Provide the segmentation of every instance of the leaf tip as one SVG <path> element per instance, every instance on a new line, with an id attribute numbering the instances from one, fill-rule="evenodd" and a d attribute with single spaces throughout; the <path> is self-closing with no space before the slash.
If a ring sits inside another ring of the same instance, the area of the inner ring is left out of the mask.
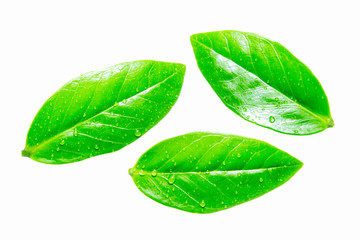
<path id="1" fill-rule="evenodd" d="M 177 63 L 177 65 L 178 65 L 180 69 L 179 72 L 182 72 L 180 73 L 185 74 L 186 69 L 186 65 L 181 63 Z"/>
<path id="2" fill-rule="evenodd" d="M 193 33 L 190 37 L 190 40 L 191 44 L 194 44 L 195 41 L 197 41 L 197 36 L 200 34 L 198 33 L 194 34 Z"/>
<path id="3" fill-rule="evenodd" d="M 303 167 L 304 163 L 297 159 L 297 161 L 296 165 L 293 165 L 293 166 L 295 169 L 294 175 L 296 173 Z"/>

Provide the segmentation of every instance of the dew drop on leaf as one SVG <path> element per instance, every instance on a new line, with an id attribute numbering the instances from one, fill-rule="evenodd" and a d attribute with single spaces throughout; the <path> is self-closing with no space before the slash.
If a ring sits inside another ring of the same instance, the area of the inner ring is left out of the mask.
<path id="1" fill-rule="evenodd" d="M 272 116 L 269 117 L 269 122 L 272 123 L 276 122 L 275 121 L 275 118 Z"/>
<path id="2" fill-rule="evenodd" d="M 63 146 L 64 146 L 65 142 L 65 140 L 61 140 L 60 145 Z"/>
<path id="3" fill-rule="evenodd" d="M 98 145 L 96 145 L 94 146 L 95 150 L 99 150 L 99 149 Z"/>
<path id="4" fill-rule="evenodd" d="M 156 177 L 157 175 L 157 171 L 155 170 L 153 170 L 151 174 L 152 174 L 153 177 Z"/>
<path id="5" fill-rule="evenodd" d="M 207 205 L 206 204 L 204 200 L 203 199 L 200 203 L 200 207 L 203 208 Z"/>
<path id="6" fill-rule="evenodd" d="M 173 175 L 169 177 L 168 182 L 170 185 L 174 184 L 175 180 L 175 176 Z"/>
<path id="7" fill-rule="evenodd" d="M 262 177 L 261 179 L 260 177 L 259 182 L 262 183 L 263 181 Z"/>
<path id="8" fill-rule="evenodd" d="M 134 134 L 136 137 L 140 137 L 141 136 L 141 132 L 137 129 L 136 129 Z"/>
<path id="9" fill-rule="evenodd" d="M 78 136 L 78 132 L 76 128 L 74 130 L 74 134 L 73 132 L 74 136 Z"/>

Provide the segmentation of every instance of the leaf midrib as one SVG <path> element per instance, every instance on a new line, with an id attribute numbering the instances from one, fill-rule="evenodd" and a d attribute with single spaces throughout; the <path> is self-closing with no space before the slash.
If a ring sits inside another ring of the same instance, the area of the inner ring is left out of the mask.
<path id="1" fill-rule="evenodd" d="M 270 85 L 264 81 L 258 76 L 255 73 L 254 75 L 256 76 L 265 84 L 269 87 L 280 93 L 282 95 L 286 97 L 291 102 L 297 105 L 306 112 L 310 113 L 312 115 L 319 120 L 324 123 L 325 127 L 328 127 L 330 123 L 329 123 L 328 119 L 331 119 L 331 117 L 323 116 L 315 113 L 310 110 L 306 107 L 300 104 L 300 103 L 293 100 L 289 97 L 275 88 Z M 206 45 L 194 38 L 191 40 L 195 41 L 201 45 L 217 54 L 222 56 L 235 64 L 244 70 L 250 73 L 252 73 L 251 72 L 247 70 L 240 65 L 235 62 L 231 59 L 216 51 L 212 48 Z"/>
<path id="2" fill-rule="evenodd" d="M 87 122 L 105 112 L 113 108 L 116 101 L 111 105 L 111 106 L 107 108 L 100 112 L 100 111 L 96 114 L 89 118 L 84 121 L 80 121 L 70 128 L 60 132 L 48 139 L 44 141 L 37 146 L 27 147 L 27 145 L 23 151 L 23 155 L 25 155 L 29 154 L 29 156 L 38 149 L 55 139 L 62 135 L 64 133 L 77 127 L 82 124 Z M 144 90 L 132 96 L 125 99 L 123 100 L 129 100 L 127 99 L 133 98 L 145 92 L 153 89 L 166 81 L 177 74 L 178 73 L 183 70 L 183 66 L 180 66 L 180 69 L 176 71 L 172 74 L 160 82 L 159 82 Z M 118 103 L 121 104 L 121 102 Z"/>
<path id="3" fill-rule="evenodd" d="M 196 172 L 190 171 L 186 172 L 157 172 L 156 170 L 156 175 L 161 175 L 170 174 L 174 175 L 189 174 L 196 174 L 215 175 L 213 174 L 220 175 L 224 175 L 227 173 L 232 173 L 232 175 L 233 175 L 240 172 L 245 173 L 253 171 L 261 170 L 265 171 L 268 170 L 272 170 L 282 168 L 301 167 L 304 165 L 302 164 L 296 164 L 292 165 L 287 165 L 274 167 L 264 168 L 253 169 L 239 170 L 222 170 L 202 171 Z M 143 171 L 133 168 L 132 167 L 130 175 L 132 176 L 135 175 L 151 175 L 152 177 L 153 172 L 151 171 Z"/>

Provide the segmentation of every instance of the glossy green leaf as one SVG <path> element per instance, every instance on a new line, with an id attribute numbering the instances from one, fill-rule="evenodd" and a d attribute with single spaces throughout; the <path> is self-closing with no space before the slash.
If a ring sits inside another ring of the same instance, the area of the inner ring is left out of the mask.
<path id="1" fill-rule="evenodd" d="M 160 121 L 169 111 L 176 101 L 180 92 L 185 72 L 185 66 L 181 64 L 146 60 L 123 63 L 98 71 L 89 72 L 71 80 L 50 97 L 38 112 L 28 132 L 25 149 L 22 154 L 40 162 L 55 164 L 75 162 L 94 156 L 119 150 L 137 139 Z"/>
<path id="2" fill-rule="evenodd" d="M 300 161 L 286 153 L 262 141 L 238 136 L 213 133 L 196 132 L 165 140 L 154 146 L 142 155 L 134 167 L 129 172 L 138 188 L 147 196 L 161 204 L 194 213 L 209 213 L 223 210 L 256 198 L 272 190 L 288 181 L 303 165 Z"/>
<path id="3" fill-rule="evenodd" d="M 316 133 L 334 125 L 330 112 L 328 101 L 324 91 L 317 79 L 309 69 L 284 47 L 280 44 L 255 34 L 236 31 L 220 31 L 216 32 L 201 33 L 191 36 L 191 41 L 198 65 L 202 73 L 218 96 L 227 107 L 244 119 L 279 132 L 298 135 L 303 135 Z"/>

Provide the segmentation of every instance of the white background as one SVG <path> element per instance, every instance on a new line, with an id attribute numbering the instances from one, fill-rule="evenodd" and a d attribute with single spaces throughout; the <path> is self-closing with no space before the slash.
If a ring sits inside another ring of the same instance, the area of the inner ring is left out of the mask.
<path id="1" fill-rule="evenodd" d="M 33 1 L 1 1 L 0 6 L 0 69 L 1 75 L 0 142 L 0 240 L 22 239 L 51 240 L 107 239 L 320 239 L 360 239 L 360 208 L 359 105 L 359 44 L 360 40 L 359 27 L 360 22 L 358 1 L 195 1 L 57 1 Z M 122 62 L 143 59 L 150 59 L 183 63 L 188 66 L 182 91 L 178 101 L 169 114 L 155 127 L 134 143 L 117 152 L 66 165 L 45 165 L 20 156 L 29 126 L 39 108 L 55 91 L 72 78 L 88 71 L 99 69 Z M 263 140 L 276 146 L 303 161 L 305 166 L 285 185 L 255 200 L 221 212 L 203 215 L 187 213 L 161 205 L 144 196 L 135 186 L 128 172 L 143 152 L 159 141 L 193 131 L 209 131 L 236 134 Z M 198 70 L 189 40 L 191 34 L 217 30 L 239 30 L 257 33 L 280 42 L 312 69 L 326 91 L 336 127 L 311 136 L 291 136 L 278 133 L 247 122 L 224 106 Z"/>

